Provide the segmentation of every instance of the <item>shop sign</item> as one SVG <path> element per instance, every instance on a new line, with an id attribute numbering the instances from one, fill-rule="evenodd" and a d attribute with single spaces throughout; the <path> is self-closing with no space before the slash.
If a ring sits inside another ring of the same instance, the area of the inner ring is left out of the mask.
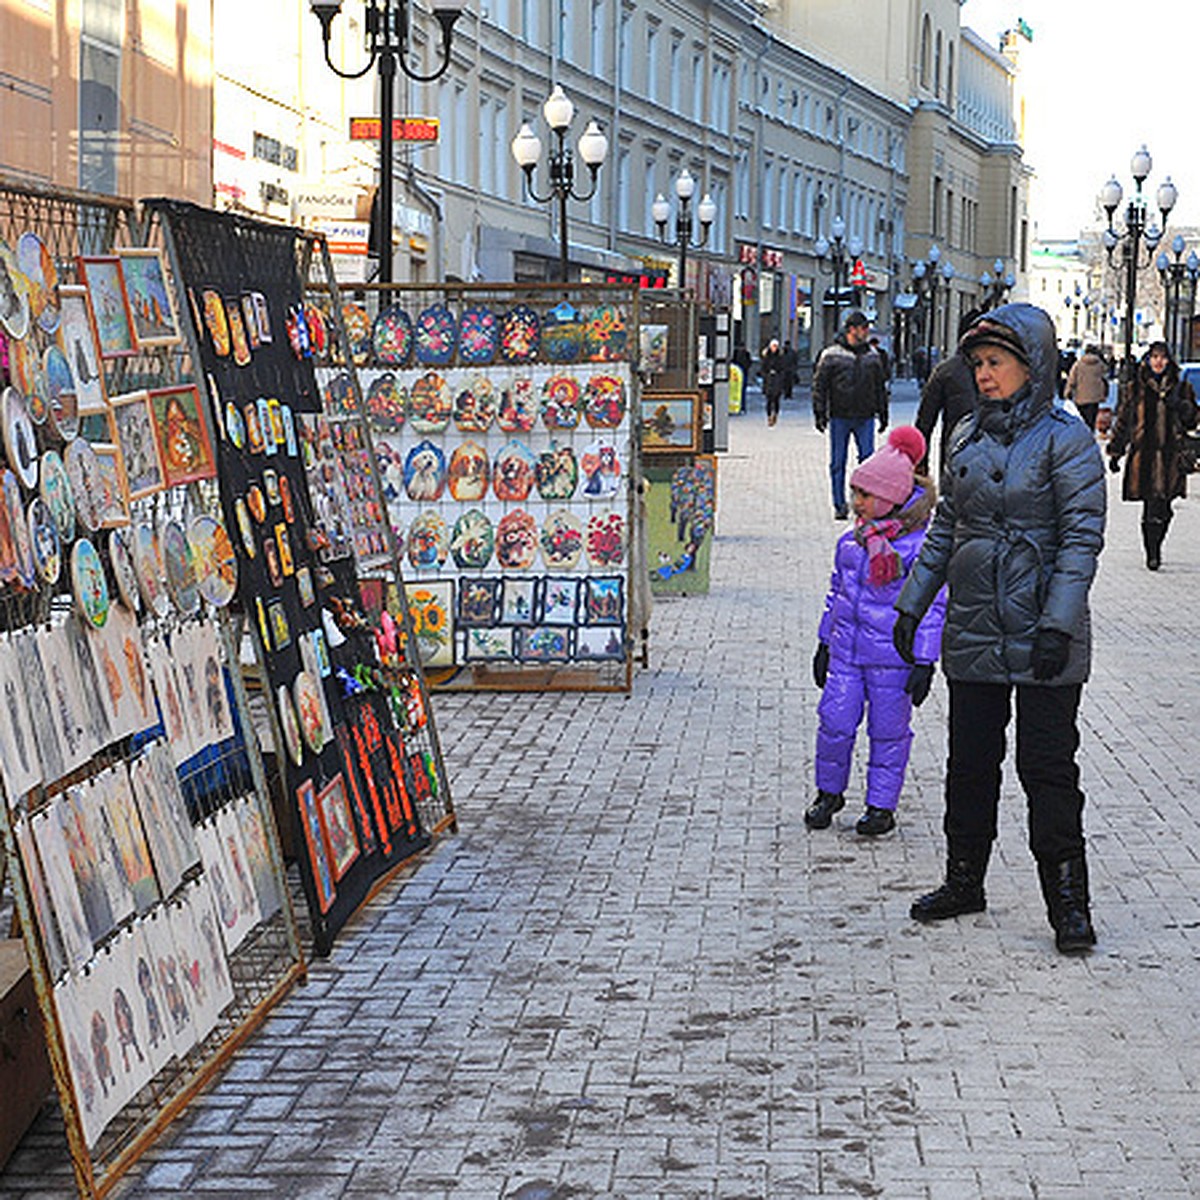
<path id="1" fill-rule="evenodd" d="M 438 141 L 440 120 L 432 117 L 413 117 L 394 117 L 392 121 L 392 139 L 396 142 L 416 142 L 430 143 Z M 349 135 L 351 140 L 379 140 L 382 132 L 382 123 L 379 117 L 351 117 L 350 122 L 350 131 Z"/>

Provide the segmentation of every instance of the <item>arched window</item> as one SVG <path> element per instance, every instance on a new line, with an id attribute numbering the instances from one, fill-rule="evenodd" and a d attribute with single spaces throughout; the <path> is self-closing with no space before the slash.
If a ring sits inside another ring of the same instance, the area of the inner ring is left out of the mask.
<path id="1" fill-rule="evenodd" d="M 942 71 L 942 58 L 943 36 L 939 29 L 936 36 L 936 45 L 934 65 L 934 90 L 935 96 L 941 97 Z"/>
<path id="2" fill-rule="evenodd" d="M 957 110 L 954 74 L 955 67 L 954 44 L 948 41 L 947 48 L 946 95 L 948 105 L 953 113 Z"/>
<path id="3" fill-rule="evenodd" d="M 931 52 L 931 25 L 930 18 L 927 13 L 922 20 L 921 40 L 919 61 L 920 67 L 920 84 L 922 88 L 928 89 L 930 76 Z"/>

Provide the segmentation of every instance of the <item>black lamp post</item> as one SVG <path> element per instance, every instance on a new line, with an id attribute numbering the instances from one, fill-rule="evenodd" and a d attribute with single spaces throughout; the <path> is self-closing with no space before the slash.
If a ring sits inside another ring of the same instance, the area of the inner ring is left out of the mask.
<path id="1" fill-rule="evenodd" d="M 860 256 L 863 248 L 861 239 L 855 236 L 847 241 L 845 237 L 845 219 L 839 213 L 830 222 L 831 240 L 820 236 L 813 245 L 821 266 L 831 271 L 834 302 L 834 332 L 840 331 L 840 318 L 842 291 L 854 264 Z"/>
<path id="2" fill-rule="evenodd" d="M 1137 189 L 1126 210 L 1124 230 L 1119 233 L 1113 227 L 1113 216 L 1122 199 L 1122 187 L 1114 176 L 1101 188 L 1100 201 L 1108 216 L 1108 227 L 1104 235 L 1104 243 L 1111 264 L 1114 251 L 1120 246 L 1122 263 L 1125 273 L 1125 299 L 1124 360 L 1122 366 L 1122 383 L 1129 383 L 1133 373 L 1132 352 L 1136 305 L 1137 273 L 1139 269 L 1142 243 L 1146 246 L 1148 260 L 1161 240 L 1162 230 L 1156 225 L 1146 223 L 1146 202 L 1142 194 L 1142 187 L 1151 170 L 1153 160 L 1144 144 L 1133 156 L 1130 165 Z M 1169 176 L 1157 188 L 1156 199 L 1164 227 L 1178 197 L 1178 191 Z"/>
<path id="3" fill-rule="evenodd" d="M 948 259 L 943 262 L 940 248 L 933 243 L 926 260 L 918 260 L 913 266 L 913 278 L 919 294 L 923 289 L 929 300 L 929 318 L 926 333 L 927 343 L 926 347 L 927 361 L 930 371 L 934 365 L 934 352 L 938 343 L 936 335 L 937 313 L 937 297 L 939 278 L 946 287 L 945 333 L 947 342 L 949 338 L 950 300 L 950 285 L 955 276 L 955 269 Z"/>
<path id="4" fill-rule="evenodd" d="M 677 177 L 674 186 L 679 205 L 676 213 L 675 240 L 678 247 L 678 287 L 682 290 L 686 284 L 686 271 L 687 253 L 689 248 L 699 249 L 705 245 L 716 214 L 716 204 L 706 192 L 696 208 L 700 226 L 700 235 L 698 241 L 692 243 L 693 221 L 690 206 L 695 189 L 695 180 L 685 167 Z M 661 241 L 666 241 L 666 229 L 670 210 L 669 205 L 663 194 L 659 192 L 652 203 L 652 213 Z"/>
<path id="5" fill-rule="evenodd" d="M 1079 317 L 1080 311 L 1084 306 L 1084 299 L 1081 286 L 1077 281 L 1073 293 L 1064 297 L 1064 302 L 1068 311 L 1072 313 L 1072 328 L 1071 341 L 1074 345 L 1079 343 Z"/>
<path id="6" fill-rule="evenodd" d="M 590 173 L 590 186 L 586 192 L 576 192 L 574 185 L 574 164 L 571 149 L 566 144 L 566 134 L 574 115 L 574 106 L 560 86 L 556 84 L 543 106 L 544 117 L 555 138 L 555 145 L 549 155 L 549 191 L 541 195 L 535 190 L 533 178 L 536 164 L 542 153 L 542 143 L 528 123 L 523 123 L 511 143 L 512 155 L 523 173 L 524 184 L 532 198 L 540 204 L 557 200 L 559 208 L 560 258 L 560 280 L 568 282 L 568 237 L 567 200 L 587 201 L 595 194 L 598 172 L 607 154 L 608 141 L 594 119 L 589 121 L 578 143 L 579 154 Z"/>
<path id="7" fill-rule="evenodd" d="M 380 283 L 391 284 L 393 277 L 392 246 L 393 178 L 392 174 L 394 94 L 397 64 L 407 77 L 421 83 L 438 79 L 449 67 L 453 27 L 462 12 L 458 8 L 434 7 L 433 14 L 441 30 L 439 65 L 429 74 L 413 71 L 407 60 L 410 43 L 409 0 L 365 0 L 365 19 L 367 62 L 359 71 L 347 72 L 335 66 L 330 57 L 330 41 L 332 26 L 342 7 L 341 0 L 327 3 L 311 0 L 310 8 L 321 24 L 325 63 L 342 79 L 358 79 L 378 64 L 380 81 L 380 179 L 377 229 Z"/>
<path id="8" fill-rule="evenodd" d="M 1183 304 L 1183 287 L 1185 282 L 1191 282 L 1190 300 L 1193 310 L 1196 280 L 1200 270 L 1200 260 L 1193 249 L 1185 261 L 1182 256 L 1187 244 L 1181 234 L 1176 234 L 1170 246 L 1175 260 L 1169 259 L 1165 251 L 1160 251 L 1156 263 L 1164 290 L 1166 319 L 1165 324 L 1166 340 L 1176 358 L 1186 358 L 1190 350 L 1190 335 L 1191 311 L 1187 319 L 1188 335 L 1185 346 Z"/>
<path id="9" fill-rule="evenodd" d="M 993 265 L 993 273 L 989 273 L 986 268 L 979 278 L 983 293 L 983 303 L 985 310 L 997 307 L 1004 302 L 1006 294 L 1015 284 L 1015 277 L 1011 272 L 1005 273 L 1003 259 L 995 258 Z"/>

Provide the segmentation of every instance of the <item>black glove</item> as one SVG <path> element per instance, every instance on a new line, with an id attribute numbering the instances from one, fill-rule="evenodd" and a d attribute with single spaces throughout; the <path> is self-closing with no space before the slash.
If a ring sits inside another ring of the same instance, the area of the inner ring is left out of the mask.
<path id="1" fill-rule="evenodd" d="M 1039 681 L 1050 680 L 1061 674 L 1067 665 L 1071 638 L 1069 634 L 1053 629 L 1040 629 L 1036 635 L 1031 656 L 1031 663 L 1033 678 Z"/>
<path id="2" fill-rule="evenodd" d="M 1109 470 L 1113 473 L 1118 473 L 1121 469 L 1120 457 L 1114 455 L 1110 455 L 1109 460 Z"/>
<path id="3" fill-rule="evenodd" d="M 912 702 L 915 707 L 919 707 L 928 696 L 931 686 L 933 674 L 933 664 L 917 663 L 910 670 L 904 689 L 912 698 Z"/>
<path id="4" fill-rule="evenodd" d="M 899 655 L 906 663 L 913 664 L 915 636 L 919 623 L 919 619 L 909 614 L 902 613 L 897 616 L 893 629 L 893 643 Z"/>
<path id="5" fill-rule="evenodd" d="M 824 433 L 828 426 L 828 422 L 826 418 L 818 416 L 814 418 L 816 429 L 818 433 Z"/>
<path id="6" fill-rule="evenodd" d="M 824 642 L 819 642 L 812 661 L 812 674 L 814 682 L 818 688 L 823 689 L 827 681 L 830 656 L 830 652 L 828 644 Z"/>
<path id="7" fill-rule="evenodd" d="M 881 433 L 885 432 L 888 426 L 888 419 L 886 415 L 881 415 L 878 419 L 878 432 Z"/>

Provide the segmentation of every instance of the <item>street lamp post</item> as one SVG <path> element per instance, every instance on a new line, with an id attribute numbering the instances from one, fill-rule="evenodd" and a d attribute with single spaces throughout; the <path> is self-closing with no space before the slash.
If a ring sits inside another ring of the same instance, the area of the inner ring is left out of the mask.
<path id="1" fill-rule="evenodd" d="M 684 168 L 677 177 L 674 185 L 678 203 L 675 226 L 675 241 L 678 247 L 678 287 L 682 290 L 686 284 L 686 270 L 688 248 L 701 249 L 705 244 L 716 215 L 716 204 L 706 192 L 696 208 L 700 226 L 700 235 L 696 243 L 692 243 L 693 221 L 690 205 L 695 189 L 695 180 L 688 169 Z M 658 193 L 652 204 L 652 213 L 661 241 L 666 241 L 666 230 L 670 209 L 669 205 L 662 193 Z"/>
<path id="2" fill-rule="evenodd" d="M 935 242 L 931 247 L 926 260 L 918 260 L 913 267 L 913 278 L 919 295 L 924 288 L 929 300 L 929 318 L 926 333 L 926 351 L 928 366 L 932 370 L 935 348 L 938 344 L 936 333 L 937 315 L 937 296 L 939 277 L 946 288 L 945 313 L 944 317 L 946 341 L 949 337 L 951 283 L 955 276 L 955 269 L 949 260 L 942 261 L 941 251 Z"/>
<path id="3" fill-rule="evenodd" d="M 1015 277 L 1011 272 L 1005 273 L 1003 260 L 999 257 L 994 260 L 992 274 L 985 270 L 979 279 L 983 289 L 983 303 L 986 310 L 997 307 L 1003 303 L 1006 294 L 1015 284 Z"/>
<path id="4" fill-rule="evenodd" d="M 1175 260 L 1169 259 L 1165 251 L 1160 251 L 1156 263 L 1164 290 L 1165 304 L 1165 327 L 1166 339 L 1173 354 L 1178 358 L 1185 358 L 1183 302 L 1183 284 L 1190 280 L 1192 303 L 1194 307 L 1195 280 L 1200 270 L 1200 260 L 1193 249 L 1186 261 L 1182 257 L 1187 244 L 1181 234 L 1176 234 L 1170 246 Z M 1187 348 L 1190 352 L 1190 331 L 1191 315 L 1189 312 Z"/>
<path id="5" fill-rule="evenodd" d="M 1122 366 L 1122 382 L 1128 384 L 1133 378 L 1132 352 L 1136 306 L 1137 275 L 1142 244 L 1146 247 L 1148 259 L 1153 253 L 1162 237 L 1161 228 L 1152 223 L 1147 225 L 1146 201 L 1142 194 L 1142 187 L 1152 168 L 1152 159 L 1144 144 L 1132 157 L 1131 170 L 1137 189 L 1126 210 L 1124 231 L 1118 233 L 1113 226 L 1113 216 L 1122 199 L 1122 187 L 1114 176 L 1101 188 L 1100 199 L 1109 220 L 1104 236 L 1104 243 L 1111 263 L 1114 251 L 1120 246 L 1125 277 L 1125 299 L 1124 360 Z M 1156 199 L 1164 227 L 1178 197 L 1178 191 L 1169 176 L 1157 188 Z"/>
<path id="6" fill-rule="evenodd" d="M 560 258 L 560 281 L 566 283 L 569 275 L 567 201 L 571 198 L 581 202 L 590 200 L 596 191 L 598 172 L 607 154 L 608 140 L 594 119 L 589 121 L 578 143 L 579 156 L 589 170 L 590 182 L 587 192 L 578 192 L 574 185 L 574 163 L 571 149 L 566 143 L 567 132 L 574 115 L 574 106 L 560 85 L 555 85 L 543 108 L 543 115 L 555 138 L 555 144 L 549 155 L 549 190 L 541 195 L 534 188 L 534 170 L 542 151 L 542 143 L 528 123 L 523 123 L 511 143 L 512 155 L 523 173 L 524 184 L 532 198 L 540 204 L 557 199 L 559 210 Z"/>
<path id="7" fill-rule="evenodd" d="M 844 218 L 838 213 L 830 223 L 831 240 L 820 236 L 813 245 L 821 266 L 831 271 L 834 302 L 834 333 L 840 330 L 840 317 L 842 290 L 849 275 L 849 270 L 861 255 L 863 247 L 861 239 L 854 235 L 847 241 L 845 237 L 846 226 Z"/>
<path id="8" fill-rule="evenodd" d="M 329 57 L 332 26 L 342 7 L 341 0 L 326 2 L 311 0 L 310 9 L 320 22 L 326 66 L 343 79 L 360 79 L 378 63 L 380 87 L 380 176 L 377 231 L 379 264 L 378 278 L 381 283 L 390 284 L 393 279 L 392 231 L 393 189 L 393 126 L 395 83 L 397 67 L 411 80 L 428 83 L 444 74 L 450 63 L 453 26 L 461 14 L 460 8 L 434 7 L 433 15 L 440 28 L 440 63 L 432 72 L 425 74 L 414 71 L 407 60 L 410 43 L 409 0 L 365 0 L 365 20 L 367 63 L 359 71 L 347 72 L 337 67 Z"/>
<path id="9" fill-rule="evenodd" d="M 1064 297 L 1065 306 L 1072 315 L 1072 327 L 1071 342 L 1077 345 L 1079 341 L 1079 314 L 1085 303 L 1080 283 L 1076 282 L 1073 293 Z"/>
<path id="10" fill-rule="evenodd" d="M 1185 360 L 1190 360 L 1193 353 L 1193 327 L 1197 295 L 1197 285 L 1200 278 L 1200 258 L 1194 249 L 1188 255 L 1186 262 L 1189 286 L 1188 314 L 1185 325 L 1185 332 L 1181 354 Z"/>

